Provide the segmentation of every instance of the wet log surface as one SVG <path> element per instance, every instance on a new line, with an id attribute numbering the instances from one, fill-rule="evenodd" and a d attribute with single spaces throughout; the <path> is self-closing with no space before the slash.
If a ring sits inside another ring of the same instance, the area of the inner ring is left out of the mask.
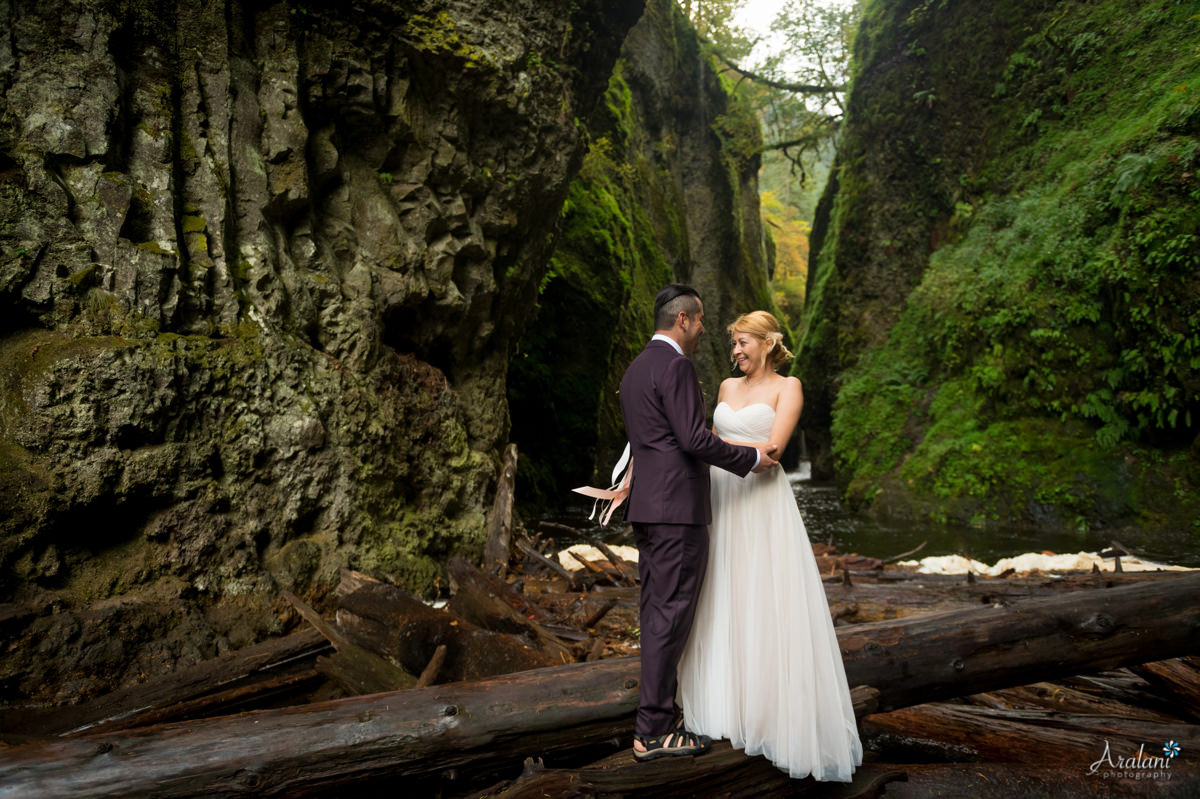
<path id="1" fill-rule="evenodd" d="M 447 770 L 470 766 L 477 769 L 523 758 L 531 746 L 549 752 L 602 742 L 625 730 L 637 696 L 637 680 L 629 677 L 630 661 L 613 660 L 515 674 L 483 681 L 465 682 L 189 722 L 146 727 L 121 733 L 57 741 L 0 751 L 0 781 L 6 797 L 196 796 L 292 796 L 310 794 L 360 781 L 435 778 Z"/>
<path id="2" fill-rule="evenodd" d="M 1086 764 L 1063 767 L 1031 767 L 1027 764 L 993 763 L 918 763 L 893 765 L 904 773 L 905 779 L 889 783 L 882 796 L 888 799 L 928 799 L 932 797 L 983 799 L 1013 799 L 1017 797 L 1053 797 L 1057 799 L 1103 797 L 1153 797 L 1157 799 L 1195 799 L 1200 771 L 1193 764 L 1179 763 L 1171 779 L 1134 780 L 1088 775 Z"/>
<path id="3" fill-rule="evenodd" d="M 963 575 L 922 574 L 895 570 L 883 571 L 849 572 L 849 585 L 844 580 L 841 573 L 825 577 L 825 592 L 834 616 L 844 623 L 862 623 L 949 610 L 972 608 L 988 605 L 1006 606 L 1016 602 L 1094 588 L 1106 588 L 1135 583 L 1176 578 L 1185 573 L 1178 572 L 1102 573 L 970 579 Z"/>
<path id="4" fill-rule="evenodd" d="M 1183 573 L 1106 588 L 1072 591 L 1002 606 L 991 605 L 975 610 L 951 611 L 841 628 L 838 636 L 851 684 L 868 684 L 882 691 L 881 707 L 885 710 L 999 688 L 1182 655 L 1200 649 L 1200 573 Z"/>
<path id="5" fill-rule="evenodd" d="M 1164 742 L 1177 741 L 1182 751 L 1200 751 L 1200 726 L 1178 720 L 1169 723 L 1081 713 L 1056 713 L 988 708 L 952 703 L 931 703 L 867 717 L 861 723 L 861 732 L 872 748 L 890 758 L 931 759 L 1024 763 L 1036 767 L 1086 767 L 1101 758 L 1108 746 L 1113 762 L 1119 757 L 1135 757 L 1141 748 L 1144 757 L 1156 757 L 1165 770 Z"/>
<path id="6" fill-rule="evenodd" d="M 440 780 L 450 770 L 471 781 L 500 772 L 527 757 L 604 746 L 624 746 L 636 702 L 638 660 L 623 658 L 522 672 L 502 677 L 232 716 L 14 748 L 0 753 L 0 780 L 12 796 L 191 795 L 301 795 L 365 781 L 402 785 Z M 877 688 L 879 708 L 890 709 L 1067 675 L 1189 654 L 1200 648 L 1200 573 L 1038 598 L 999 607 L 985 607 L 841 628 L 839 635 L 850 683 Z M 395 593 L 378 584 L 347 585 L 347 599 L 369 589 L 373 614 Z M 653 783 L 646 763 L 633 766 L 626 750 L 626 761 L 642 784 Z M 396 638 L 396 626 L 380 622 L 384 643 Z M 713 768 L 722 761 L 708 755 L 693 762 Z M 676 761 L 661 768 L 672 773 L 687 766 Z"/>
<path id="7" fill-rule="evenodd" d="M 170 720 L 237 711 L 243 704 L 312 687 L 320 678 L 313 668 L 313 658 L 331 651 L 329 643 L 317 630 L 308 629 L 242 649 L 102 696 L 82 704 L 50 709 L 13 709 L 0 712 L 0 728 L 8 731 L 19 730 L 25 736 L 48 736 L 123 729 Z"/>
<path id="8" fill-rule="evenodd" d="M 1187 714 L 1193 721 L 1200 721 L 1200 657 L 1183 657 L 1134 666 L 1130 670 L 1170 697 L 1175 704 L 1176 708 Z"/>

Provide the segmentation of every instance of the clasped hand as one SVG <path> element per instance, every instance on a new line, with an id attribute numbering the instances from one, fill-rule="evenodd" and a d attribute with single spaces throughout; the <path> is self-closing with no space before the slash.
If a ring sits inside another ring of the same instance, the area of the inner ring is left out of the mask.
<path id="1" fill-rule="evenodd" d="M 778 460 L 772 456 L 778 447 L 773 444 L 769 444 L 764 446 L 756 446 L 760 456 L 758 465 L 751 470 L 756 473 L 761 473 L 778 466 Z"/>

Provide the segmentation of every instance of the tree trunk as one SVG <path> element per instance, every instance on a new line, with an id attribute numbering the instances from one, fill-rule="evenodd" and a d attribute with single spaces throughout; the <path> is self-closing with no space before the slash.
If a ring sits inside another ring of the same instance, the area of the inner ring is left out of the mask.
<path id="1" fill-rule="evenodd" d="M 851 685 L 869 684 L 881 690 L 881 709 L 886 710 L 1005 687 L 1187 654 L 1200 650 L 1200 573 L 1190 572 L 1107 588 L 1077 591 L 1002 606 L 947 612 L 842 628 L 837 635 Z"/>
<path id="2" fill-rule="evenodd" d="M 487 537 L 485 547 L 486 570 L 493 574 L 503 576 L 507 571 L 512 549 L 512 510 L 515 492 L 515 479 L 518 455 L 515 443 L 508 443 L 504 453 L 494 503 L 487 520 Z"/>
<path id="3" fill-rule="evenodd" d="M 429 779 L 455 768 L 520 762 L 527 754 L 590 746 L 627 731 L 637 699 L 636 661 L 608 660 L 515 674 L 482 681 L 347 698 L 304 706 L 147 727 L 116 733 L 40 743 L 0 750 L 0 780 L 5 798 L 170 797 L 300 796 L 359 781 Z"/>
<path id="4" fill-rule="evenodd" d="M 1077 713 L 1112 716 L 1167 723 L 1177 722 L 1180 717 L 1150 708 L 1126 703 L 1107 696 L 1101 696 L 1056 683 L 1040 682 L 1028 685 L 1002 689 L 966 697 L 971 703 L 984 707 L 1009 710 L 1042 710 L 1066 713 Z"/>

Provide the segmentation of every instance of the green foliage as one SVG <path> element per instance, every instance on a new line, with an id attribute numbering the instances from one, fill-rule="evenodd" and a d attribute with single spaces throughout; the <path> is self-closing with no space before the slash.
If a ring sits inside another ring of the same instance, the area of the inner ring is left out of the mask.
<path id="1" fill-rule="evenodd" d="M 772 276 L 772 286 L 775 304 L 782 313 L 788 327 L 793 330 L 800 329 L 802 319 L 808 270 L 809 245 L 808 238 L 810 226 L 800 215 L 795 206 L 781 201 L 775 192 L 767 191 L 760 195 L 763 220 L 774 245 L 774 270 Z"/>
<path id="2" fill-rule="evenodd" d="M 1146 481 L 1162 480 L 1163 467 L 1140 460 L 1188 446 L 1200 431 L 1200 131 L 1200 59 L 1189 4 L 1059 3 L 1052 20 L 1029 34 L 996 77 L 987 156 L 971 166 L 992 177 L 993 193 L 977 192 L 981 182 L 969 175 L 933 214 L 951 219 L 947 240 L 931 254 L 894 327 L 849 370 L 834 411 L 833 433 L 838 465 L 852 500 L 863 504 L 885 491 L 942 514 L 1088 526 L 1145 516 Z M 919 121 L 902 116 L 897 135 L 921 136 Z M 1175 504 L 1183 516 L 1200 510 L 1190 498 Z M 1196 469 L 1179 476 L 1196 496 Z M 909 208 L 919 215 L 927 206 L 915 195 Z"/>

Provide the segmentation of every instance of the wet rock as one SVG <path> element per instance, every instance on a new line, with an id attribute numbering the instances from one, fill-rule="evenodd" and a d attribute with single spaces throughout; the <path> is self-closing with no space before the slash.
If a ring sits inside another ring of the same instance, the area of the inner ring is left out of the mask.
<path id="1" fill-rule="evenodd" d="M 0 600 L 58 608 L 37 620 L 0 658 L 5 697 L 71 698 L 264 636 L 283 623 L 273 609 L 281 587 L 319 598 L 345 565 L 386 573 L 417 592 L 431 590 L 447 553 L 479 550 L 500 449 L 508 442 L 505 363 L 547 266 L 551 236 L 582 143 L 574 119 L 588 113 L 605 85 L 621 40 L 641 12 L 641 2 L 548 4 L 362 4 L 339 9 L 239 3 L 152 5 L 86 0 L 11 10 L 11 35 L 0 44 L 1 120 L 0 200 Z M 179 590 L 171 599 L 152 588 L 166 579 Z"/>

